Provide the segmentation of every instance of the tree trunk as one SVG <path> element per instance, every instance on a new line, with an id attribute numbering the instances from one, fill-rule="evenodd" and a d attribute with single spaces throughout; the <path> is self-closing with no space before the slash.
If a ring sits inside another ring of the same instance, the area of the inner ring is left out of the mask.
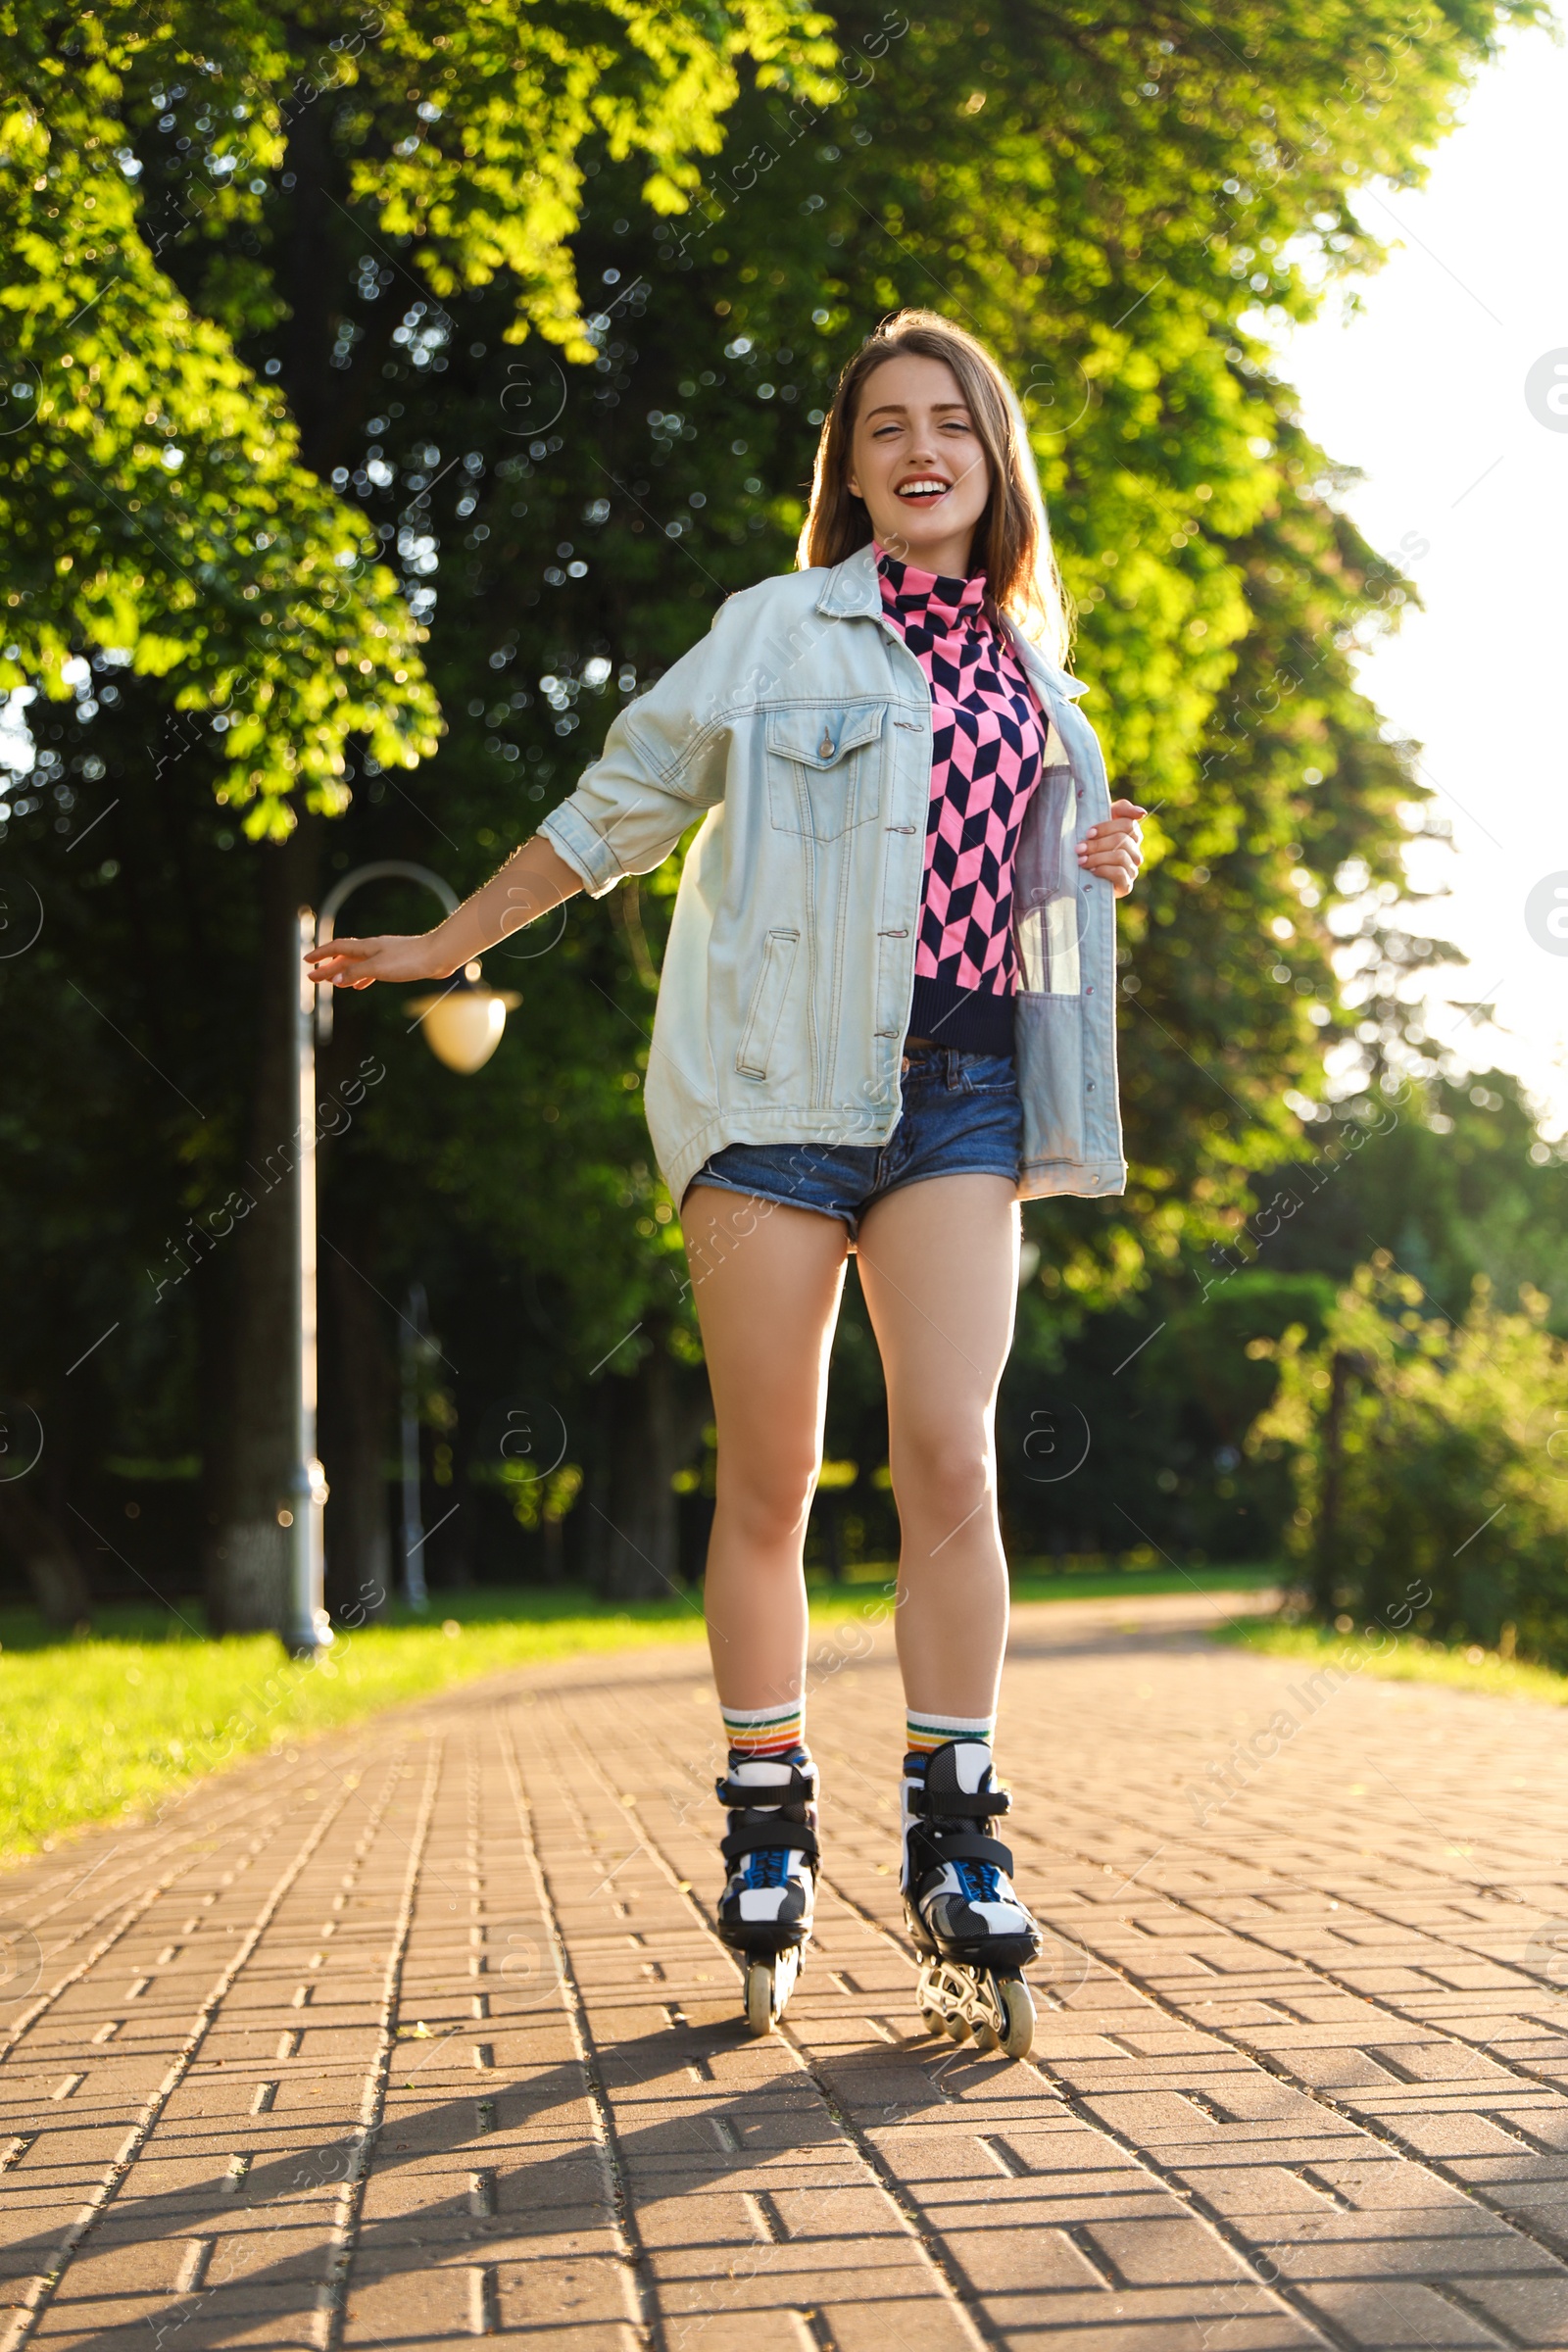
<path id="1" fill-rule="evenodd" d="M 289 305 L 281 335 L 282 379 L 298 428 L 303 462 L 320 476 L 327 477 L 348 446 L 344 425 L 350 413 L 365 415 L 351 387 L 357 378 L 330 367 L 342 269 L 352 246 L 345 237 L 355 233 L 340 214 L 334 220 L 331 204 L 348 194 L 325 106 L 305 106 L 292 112 L 286 161 L 294 185 L 288 228 L 278 254 L 278 277 Z"/>
<path id="2" fill-rule="evenodd" d="M 91 1612 L 91 1592 L 85 1570 L 68 1534 L 46 1504 L 20 1480 L 0 1484 L 0 1540 L 25 1575 L 35 1605 L 48 1624 L 65 1629 L 89 1622 Z"/>
<path id="3" fill-rule="evenodd" d="M 392 1588 L 387 1464 L 394 1445 L 395 1371 L 379 1301 L 360 1270 L 366 1251 L 356 1249 L 356 1266 L 329 1248 L 322 1248 L 321 1296 L 323 1328 L 321 1451 L 329 1488 L 325 1532 L 328 1601 L 335 1618 L 351 1608 L 368 1617 L 382 1612 Z"/>
<path id="4" fill-rule="evenodd" d="M 705 1379 L 683 1372 L 659 1340 L 631 1377 L 608 1380 L 602 1389 L 599 1456 L 587 1494 L 590 1581 L 605 1597 L 622 1599 L 661 1597 L 679 1591 L 678 1504 L 671 1481 L 687 1462 L 711 1412 Z"/>
<path id="5" fill-rule="evenodd" d="M 298 907 L 310 897 L 314 844 L 299 829 L 284 846 L 254 852 L 261 911 L 259 991 L 260 1046 L 255 1064 L 249 1155 L 244 1182 L 251 1204 L 235 1235 L 230 1429 L 211 1514 L 205 1573 L 209 1620 L 214 1633 L 278 1630 L 285 1624 L 289 1590 L 289 1542 L 278 1514 L 293 1507 L 288 1484 L 293 1458 L 293 1250 L 292 1188 L 299 1151 L 294 1018 L 298 988 Z"/>
<path id="6" fill-rule="evenodd" d="M 235 1405 L 237 1355 L 235 1341 L 236 1287 L 241 1235 L 237 1230 L 224 1250 L 215 1251 L 198 1270 L 194 1283 L 198 1364 L 197 1427 L 200 1460 L 199 1543 L 204 1593 L 211 1632 L 220 1631 L 215 1612 L 215 1563 L 234 1488 L 237 1416 Z"/>

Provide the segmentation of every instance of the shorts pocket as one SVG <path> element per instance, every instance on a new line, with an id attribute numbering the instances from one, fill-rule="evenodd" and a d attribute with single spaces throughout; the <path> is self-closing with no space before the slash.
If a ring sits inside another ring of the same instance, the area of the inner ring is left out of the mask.
<path id="1" fill-rule="evenodd" d="M 786 999 L 801 935 L 796 930 L 774 930 L 766 935 L 762 965 L 754 989 L 735 1063 L 739 1075 L 765 1081 Z"/>
<path id="2" fill-rule="evenodd" d="M 961 1065 L 962 1091 L 969 1096 L 992 1099 L 1016 1095 L 1018 1090 L 1016 1064 L 1010 1056 L 978 1055 L 966 1058 Z"/>

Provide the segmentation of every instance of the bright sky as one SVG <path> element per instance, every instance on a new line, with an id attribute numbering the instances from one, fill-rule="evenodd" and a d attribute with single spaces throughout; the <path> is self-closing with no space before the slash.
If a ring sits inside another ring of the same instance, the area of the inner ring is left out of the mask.
<path id="1" fill-rule="evenodd" d="M 1568 52 L 1534 31 L 1511 39 L 1499 64 L 1480 77 L 1420 193 L 1364 192 L 1362 219 L 1395 248 L 1384 270 L 1358 286 L 1362 315 L 1347 320 L 1343 296 L 1332 294 L 1319 320 L 1283 345 L 1281 372 L 1301 391 L 1303 424 L 1329 456 L 1365 473 L 1345 501 L 1373 547 L 1402 564 L 1425 606 L 1361 665 L 1361 681 L 1394 731 L 1422 743 L 1421 772 L 1453 829 L 1452 852 L 1422 844 L 1406 859 L 1413 887 L 1450 892 L 1418 924 L 1463 947 L 1471 963 L 1437 982 L 1428 1018 L 1433 1047 L 1450 1049 L 1469 1066 L 1515 1070 L 1545 1107 L 1548 1134 L 1568 1127 L 1568 916 L 1556 952 L 1544 947 L 1555 874 L 1568 883 L 1568 232 L 1563 138 L 1568 119 Z M 1560 430 L 1537 419 L 1526 397 L 1530 370 L 1548 360 L 1534 398 L 1545 416 L 1553 352 L 1563 359 Z M 1475 1025 L 1447 1002 L 1495 1002 L 1495 1026 Z"/>

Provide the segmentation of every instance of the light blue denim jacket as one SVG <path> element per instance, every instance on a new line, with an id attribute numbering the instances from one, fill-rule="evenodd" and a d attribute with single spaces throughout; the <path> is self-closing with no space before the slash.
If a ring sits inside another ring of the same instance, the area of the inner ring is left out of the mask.
<path id="1" fill-rule="evenodd" d="M 778 576 L 729 598 L 706 636 L 612 723 L 603 753 L 541 830 L 594 897 L 659 864 L 700 816 L 684 864 L 661 983 L 646 1089 L 647 1115 L 658 1161 L 676 1202 L 710 1154 L 732 1143 L 883 1144 L 901 1116 L 901 1051 L 911 1004 L 932 760 L 932 707 L 925 673 L 885 612 L 870 547 L 836 565 Z M 1085 690 L 1019 636 L 1014 646 L 1050 721 L 1046 767 L 1019 830 L 1014 884 L 1017 1065 L 1025 1117 L 1020 1196 L 1117 1194 L 1125 1186 L 1115 1058 L 1114 898 L 1110 884 L 1079 868 L 1074 846 L 1110 808 L 1102 750 L 1073 699 Z"/>

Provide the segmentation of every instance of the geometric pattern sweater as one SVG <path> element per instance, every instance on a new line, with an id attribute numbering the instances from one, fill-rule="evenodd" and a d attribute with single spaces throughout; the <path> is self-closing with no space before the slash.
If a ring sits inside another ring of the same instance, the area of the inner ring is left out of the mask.
<path id="1" fill-rule="evenodd" d="M 909 1035 L 962 1051 L 1011 1054 L 1017 970 L 1011 924 L 1015 850 L 1022 817 L 1042 772 L 1047 730 L 1026 678 L 1009 646 L 995 632 L 983 610 L 985 574 L 963 581 L 919 570 L 878 550 L 883 608 L 926 671 L 933 707 L 933 759 L 925 846 L 923 890 Z"/>

